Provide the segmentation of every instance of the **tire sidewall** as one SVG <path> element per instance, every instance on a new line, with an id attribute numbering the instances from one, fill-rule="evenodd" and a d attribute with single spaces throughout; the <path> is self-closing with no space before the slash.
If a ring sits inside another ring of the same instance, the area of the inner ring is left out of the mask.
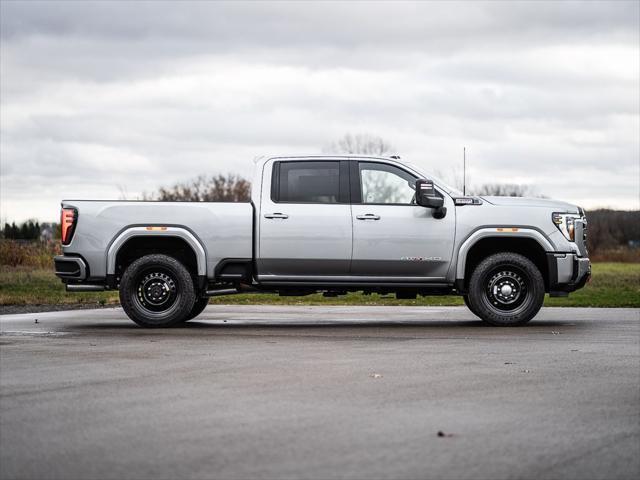
<path id="1" fill-rule="evenodd" d="M 544 283 L 541 272 L 532 261 L 522 255 L 514 253 L 498 253 L 490 256 L 483 260 L 475 269 L 470 280 L 468 299 L 470 303 L 470 309 L 487 323 L 497 326 L 515 326 L 524 324 L 533 318 L 543 305 L 545 292 Z M 526 288 L 525 298 L 521 308 L 516 311 L 501 310 L 492 305 L 487 295 L 487 290 L 488 277 L 495 271 L 501 267 L 507 270 L 516 269 L 523 275 Z"/>
<path id="2" fill-rule="evenodd" d="M 202 313 L 207 306 L 209 302 L 210 298 L 208 297 L 204 297 L 200 298 L 197 298 L 193 307 L 188 316 L 183 321 L 188 321 L 195 318 Z"/>
<path id="3" fill-rule="evenodd" d="M 147 327 L 168 327 L 186 319 L 193 308 L 196 300 L 193 280 L 187 268 L 175 258 L 161 254 L 150 254 L 136 260 L 128 266 L 123 275 L 120 284 L 120 301 L 125 312 L 136 324 Z M 143 307 L 137 297 L 138 284 L 142 275 L 147 272 L 153 272 L 155 269 L 169 272 L 175 283 L 177 292 L 175 300 L 167 310 L 162 312 L 151 312 Z"/>
<path id="4" fill-rule="evenodd" d="M 472 305 L 468 295 L 463 295 L 463 299 L 465 304 L 470 311 L 475 315 L 479 317 L 481 316 L 475 311 L 475 307 Z"/>

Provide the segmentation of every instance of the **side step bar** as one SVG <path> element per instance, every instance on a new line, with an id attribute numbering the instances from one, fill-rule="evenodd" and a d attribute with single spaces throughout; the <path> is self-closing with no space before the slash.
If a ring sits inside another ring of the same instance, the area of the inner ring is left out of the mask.
<path id="1" fill-rule="evenodd" d="M 257 293 L 264 292 L 249 285 L 241 284 L 236 288 L 214 289 L 210 289 L 205 291 L 205 296 L 211 297 L 218 296 L 238 294 L 251 293 Z"/>
<path id="2" fill-rule="evenodd" d="M 105 285 L 77 284 L 66 284 L 66 291 L 71 292 L 96 292 L 105 290 Z"/>
<path id="3" fill-rule="evenodd" d="M 235 289 L 228 289 L 210 290 L 206 290 L 205 295 L 206 296 L 210 297 L 227 295 L 243 293 L 234 288 Z"/>
<path id="4" fill-rule="evenodd" d="M 66 291 L 71 292 L 94 292 L 105 291 L 106 289 L 104 285 L 78 284 L 66 284 Z M 249 293 L 252 291 L 240 291 L 236 289 L 221 289 L 217 290 L 207 290 L 204 295 L 211 297 L 216 296 L 229 295 L 243 293 Z"/>

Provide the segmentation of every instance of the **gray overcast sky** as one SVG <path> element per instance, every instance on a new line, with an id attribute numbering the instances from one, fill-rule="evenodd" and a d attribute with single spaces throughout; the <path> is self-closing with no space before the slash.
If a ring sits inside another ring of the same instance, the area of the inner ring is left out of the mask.
<path id="1" fill-rule="evenodd" d="M 1 89 L 0 134 L 2 220 L 57 219 L 61 198 L 119 198 L 123 189 L 132 197 L 199 174 L 236 172 L 250 177 L 253 157 L 264 154 L 313 153 L 344 134 L 365 132 L 385 137 L 406 160 L 447 176 L 460 166 L 464 144 L 468 149 L 470 183 L 509 182 L 532 184 L 542 194 L 590 207 L 605 206 L 630 209 L 640 207 L 640 1 L 596 2 L 356 2 L 352 3 L 236 2 L 11 2 L 1 1 Z"/>

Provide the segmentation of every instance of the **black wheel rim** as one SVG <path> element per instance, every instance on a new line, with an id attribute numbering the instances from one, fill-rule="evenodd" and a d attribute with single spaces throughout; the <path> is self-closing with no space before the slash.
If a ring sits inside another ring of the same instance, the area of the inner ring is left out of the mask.
<path id="1" fill-rule="evenodd" d="M 173 272 L 167 269 L 155 267 L 142 272 L 138 275 L 134 284 L 135 291 L 133 296 L 138 306 L 150 316 L 163 316 L 173 309 L 179 300 L 180 294 L 176 278 Z"/>
<path id="2" fill-rule="evenodd" d="M 502 265 L 493 269 L 486 275 L 485 280 L 484 300 L 491 309 L 501 314 L 517 314 L 526 308 L 529 302 L 530 281 L 527 274 L 521 269 L 513 265 Z"/>

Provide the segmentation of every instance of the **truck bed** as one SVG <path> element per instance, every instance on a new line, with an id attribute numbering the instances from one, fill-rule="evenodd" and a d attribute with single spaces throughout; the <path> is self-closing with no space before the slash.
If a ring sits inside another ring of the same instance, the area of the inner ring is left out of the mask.
<path id="1" fill-rule="evenodd" d="M 253 205 L 248 203 L 203 202 L 106 201 L 64 200 L 61 205 L 65 208 L 73 207 L 78 211 L 78 219 L 71 244 L 62 248 L 65 254 L 81 254 L 89 268 L 91 278 L 105 277 L 107 270 L 107 253 L 114 240 L 126 230 L 132 227 L 177 227 L 187 230 L 197 239 L 204 249 L 206 256 L 206 274 L 211 278 L 219 262 L 226 258 L 243 258 L 250 259 L 252 255 Z"/>

